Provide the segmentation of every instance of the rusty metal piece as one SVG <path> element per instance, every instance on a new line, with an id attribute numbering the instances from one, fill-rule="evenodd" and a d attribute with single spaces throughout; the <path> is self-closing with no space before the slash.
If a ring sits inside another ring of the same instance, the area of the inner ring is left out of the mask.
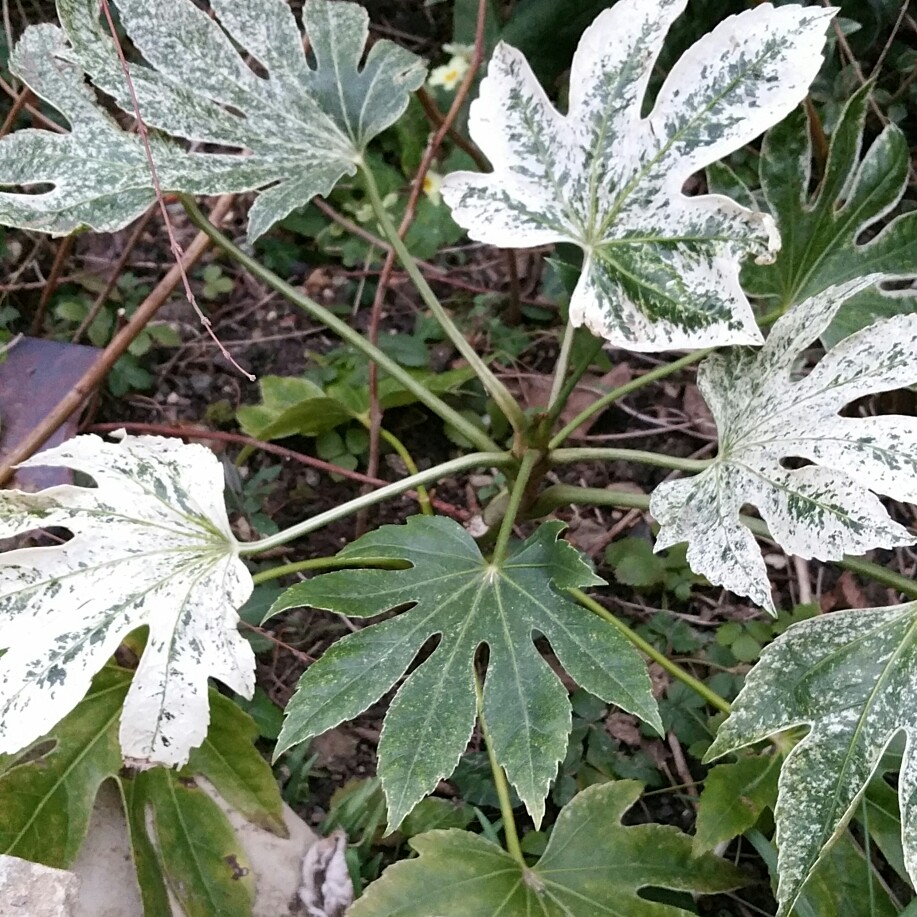
<path id="1" fill-rule="evenodd" d="M 43 421 L 46 416 L 75 385 L 96 360 L 100 351 L 94 347 L 26 337 L 16 342 L 0 365 L 0 461 L 7 457 Z M 17 489 L 33 491 L 71 482 L 72 476 L 67 469 L 37 467 L 17 470 L 9 485 Z M 42 449 L 58 445 L 76 433 L 79 412 L 78 408 L 45 442 Z"/>

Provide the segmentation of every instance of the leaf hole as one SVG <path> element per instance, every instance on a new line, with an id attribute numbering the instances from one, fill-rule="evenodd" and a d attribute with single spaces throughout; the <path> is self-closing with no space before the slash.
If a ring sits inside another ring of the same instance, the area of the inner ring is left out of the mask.
<path id="1" fill-rule="evenodd" d="M 815 464 L 810 460 L 802 457 L 794 456 L 787 456 L 780 459 L 780 466 L 789 470 L 797 470 L 804 467 Z"/>
<path id="2" fill-rule="evenodd" d="M 37 740 L 37 741 L 25 749 L 14 758 L 13 762 L 9 765 L 10 769 L 21 766 L 32 764 L 36 765 L 40 769 L 46 766 L 45 758 L 52 753 L 57 746 L 57 740 L 52 737 Z"/>

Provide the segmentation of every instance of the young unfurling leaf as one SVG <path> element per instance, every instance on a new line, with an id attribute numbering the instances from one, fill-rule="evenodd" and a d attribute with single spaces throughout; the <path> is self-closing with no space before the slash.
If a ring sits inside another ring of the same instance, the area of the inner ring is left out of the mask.
<path id="1" fill-rule="evenodd" d="M 764 4 L 727 19 L 688 50 L 670 72 L 649 115 L 640 115 L 650 76 L 669 26 L 685 7 L 687 0 L 621 0 L 598 17 L 582 37 L 571 67 L 569 112 L 564 116 L 552 106 L 524 57 L 509 45 L 498 45 L 470 115 L 470 134 L 494 166 L 490 174 L 459 172 L 446 177 L 441 190 L 457 221 L 476 240 L 504 247 L 524 247 L 564 241 L 579 244 L 586 256 L 570 305 L 571 321 L 633 351 L 761 342 L 750 306 L 738 283 L 740 260 L 747 255 L 768 261 L 780 245 L 773 218 L 749 210 L 720 195 L 685 196 L 682 188 L 691 175 L 745 144 L 790 112 L 805 94 L 822 61 L 821 51 L 831 10 Z"/>
<path id="2" fill-rule="evenodd" d="M 721 450 L 713 464 L 698 476 L 659 484 L 651 498 L 651 511 L 661 524 L 656 544 L 658 550 L 686 540 L 691 569 L 770 610 L 775 610 L 764 562 L 751 531 L 739 519 L 744 503 L 758 509 L 775 540 L 789 553 L 822 560 L 838 560 L 845 554 L 914 543 L 914 536 L 890 518 L 876 494 L 917 503 L 917 418 L 894 415 L 862 418 L 841 416 L 840 411 L 857 398 L 917 383 L 917 315 L 899 316 L 877 323 L 843 340 L 805 377 L 794 382 L 794 368 L 804 349 L 827 327 L 844 301 L 877 279 L 872 275 L 825 290 L 795 307 L 776 323 L 763 349 L 737 349 L 708 358 L 699 370 L 698 385 L 716 420 Z M 786 459 L 808 460 L 804 467 L 787 467 Z"/>
<path id="3" fill-rule="evenodd" d="M 369 141 L 398 118 L 408 104 L 408 94 L 422 84 L 426 70 L 417 56 L 385 39 L 375 43 L 360 66 L 368 33 L 367 12 L 354 3 L 306 0 L 302 15 L 315 65 L 310 65 L 292 11 L 284 0 L 212 0 L 216 20 L 189 0 L 118 0 L 120 20 L 145 61 L 129 68 L 143 122 L 177 139 L 237 149 L 240 153 L 191 152 L 159 135 L 151 138 L 153 158 L 163 191 L 209 194 L 264 189 L 250 211 L 249 240 L 318 194 L 327 194 L 344 173 L 352 175 Z M 11 69 L 70 122 L 70 133 L 31 129 L 18 131 L 0 142 L 0 185 L 54 185 L 38 193 L 0 192 L 0 223 L 62 234 L 85 225 L 104 232 L 121 228 L 146 210 L 155 198 L 149 166 L 140 138 L 122 130 L 96 103 L 92 89 L 84 84 L 84 74 L 131 116 L 135 110 L 122 67 L 96 0 L 58 0 L 61 28 L 46 24 L 27 29 L 11 56 Z"/>
<path id="4" fill-rule="evenodd" d="M 8 538 L 40 528 L 61 527 L 74 536 L 60 545 L 19 549 L 0 555 L 0 647 L 7 650 L 0 660 L 0 753 L 16 752 L 44 734 L 79 703 L 97 672 L 128 633 L 146 624 L 150 636 L 124 705 L 119 734 L 123 756 L 135 764 L 181 765 L 206 736 L 209 718 L 207 682 L 210 675 L 249 698 L 254 689 L 254 658 L 250 646 L 237 632 L 237 610 L 252 592 L 252 579 L 240 558 L 223 503 L 223 474 L 218 462 L 207 448 L 155 437 L 125 437 L 116 445 L 91 436 L 81 436 L 30 459 L 27 464 L 73 468 L 92 477 L 96 487 L 63 485 L 33 494 L 0 490 L 0 537 Z"/>

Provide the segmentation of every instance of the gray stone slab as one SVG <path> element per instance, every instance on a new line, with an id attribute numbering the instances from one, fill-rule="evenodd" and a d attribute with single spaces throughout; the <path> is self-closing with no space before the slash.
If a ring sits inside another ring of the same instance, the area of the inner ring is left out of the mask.
<path id="1" fill-rule="evenodd" d="M 49 867 L 6 855 L 0 855 L 0 917 L 75 917 L 80 885 L 78 877 L 72 872 Z"/>

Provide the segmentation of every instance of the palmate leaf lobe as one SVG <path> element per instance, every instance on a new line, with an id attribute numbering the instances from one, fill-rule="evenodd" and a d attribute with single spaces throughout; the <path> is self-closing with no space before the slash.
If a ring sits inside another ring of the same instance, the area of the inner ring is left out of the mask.
<path id="1" fill-rule="evenodd" d="M 827 289 L 794 307 L 775 324 L 764 347 L 757 351 L 739 348 L 709 357 L 700 368 L 697 383 L 715 418 L 719 437 L 719 454 L 710 467 L 697 476 L 661 483 L 651 497 L 650 511 L 661 524 L 656 550 L 687 541 L 687 560 L 694 571 L 773 612 L 774 606 L 763 557 L 749 528 L 739 518 L 744 504 L 757 508 L 775 541 L 788 552 L 808 559 L 835 560 L 846 554 L 861 554 L 873 548 L 906 545 L 916 541 L 912 533 L 891 519 L 876 494 L 917 503 L 917 418 L 898 415 L 847 417 L 839 413 L 847 404 L 864 396 L 917 383 L 917 315 L 901 315 L 875 324 L 841 341 L 803 378 L 795 379 L 796 366 L 805 349 L 829 324 L 845 300 L 876 281 L 871 275 Z M 805 459 L 803 467 L 788 467 L 787 459 Z"/>
<path id="2" fill-rule="evenodd" d="M 561 522 L 546 522 L 499 565 L 489 563 L 461 525 L 444 517 L 414 516 L 403 525 L 386 525 L 348 545 L 338 556 L 352 563 L 376 564 L 385 559 L 410 563 L 407 569 L 350 569 L 324 574 L 292 587 L 273 605 L 270 614 L 303 604 L 364 619 L 410 605 L 407 610 L 344 637 L 307 669 L 289 706 L 276 753 L 358 715 L 400 679 L 432 636 L 440 638 L 437 646 L 402 683 L 386 716 L 378 753 L 378 768 L 387 799 L 390 828 L 395 829 L 420 799 L 453 771 L 472 734 L 476 716 L 475 659 L 478 649 L 486 644 L 489 655 L 483 691 L 483 712 L 500 763 L 537 824 L 543 815 L 545 797 L 567 745 L 572 716 L 566 690 L 533 644 L 536 636 L 544 636 L 562 666 L 584 689 L 637 715 L 662 732 L 645 666 L 619 633 L 564 596 L 563 589 L 600 582 L 584 559 L 560 537 Z"/>

